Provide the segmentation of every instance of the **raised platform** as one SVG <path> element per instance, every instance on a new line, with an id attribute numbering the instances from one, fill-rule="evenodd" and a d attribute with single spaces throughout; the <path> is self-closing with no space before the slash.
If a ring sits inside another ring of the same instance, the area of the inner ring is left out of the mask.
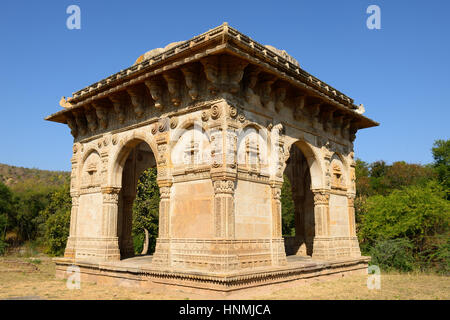
<path id="1" fill-rule="evenodd" d="M 260 286 L 265 286 L 317 277 L 321 278 L 332 275 L 352 273 L 367 273 L 367 268 L 370 257 L 349 258 L 330 261 L 321 261 L 302 256 L 287 256 L 287 266 L 270 268 L 264 267 L 254 268 L 237 272 L 225 273 L 208 273 L 190 270 L 165 269 L 157 268 L 152 265 L 152 256 L 139 256 L 114 262 L 76 261 L 64 258 L 55 258 L 56 270 L 56 277 L 65 278 L 69 275 L 66 273 L 67 267 L 74 265 L 80 267 L 82 281 L 116 285 L 144 287 L 177 287 L 189 292 L 214 292 L 224 294 Z"/>

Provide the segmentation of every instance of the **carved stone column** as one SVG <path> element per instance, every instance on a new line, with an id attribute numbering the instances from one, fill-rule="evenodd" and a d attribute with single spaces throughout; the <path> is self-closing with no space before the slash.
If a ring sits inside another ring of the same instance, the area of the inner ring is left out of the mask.
<path id="1" fill-rule="evenodd" d="M 168 136 L 166 131 L 168 127 L 160 124 L 159 129 L 160 133 L 156 138 L 158 154 L 156 155 L 156 159 L 158 171 L 158 176 L 157 181 L 160 191 L 159 218 L 159 234 L 156 243 L 155 251 L 153 257 L 152 264 L 157 267 L 167 267 L 171 265 L 170 254 L 170 212 L 171 194 L 172 180 L 171 171 L 169 170 L 170 156 L 170 152 L 168 144 Z"/>
<path id="2" fill-rule="evenodd" d="M 118 211 L 118 204 L 120 188 L 114 187 L 102 187 L 101 191 L 103 203 L 102 208 L 102 238 L 97 241 L 99 241 L 98 246 L 100 249 L 99 256 L 104 260 L 120 260 L 120 254 L 117 233 Z"/>
<path id="3" fill-rule="evenodd" d="M 235 188 L 235 183 L 233 180 L 221 179 L 213 180 L 214 192 L 214 215 L 215 237 L 218 238 L 222 238 L 233 239 L 235 235 L 234 224 L 234 201 L 233 196 Z"/>
<path id="4" fill-rule="evenodd" d="M 321 259 L 326 260 L 335 258 L 334 244 L 329 234 L 329 203 L 330 195 L 327 190 L 313 190 L 314 198 L 314 206 L 315 236 L 313 244 L 313 252 L 312 257 L 316 259 Z"/>
<path id="5" fill-rule="evenodd" d="M 78 180 L 78 166 L 80 154 L 80 145 L 76 143 L 73 146 L 73 155 L 71 159 L 72 165 L 70 185 L 70 194 L 72 198 L 72 203 L 70 223 L 70 228 L 69 235 L 66 246 L 65 250 L 64 257 L 74 259 L 76 255 L 76 239 L 77 231 L 76 233 L 77 225 L 77 219 L 79 203 Z"/>
<path id="6" fill-rule="evenodd" d="M 348 200 L 348 204 L 349 226 L 349 235 L 350 237 L 349 242 L 350 252 L 350 256 L 355 257 L 360 257 L 361 253 L 358 240 L 356 233 L 355 211 L 354 204 L 355 194 L 349 194 L 347 196 Z"/>
<path id="7" fill-rule="evenodd" d="M 122 198 L 122 212 L 121 239 L 119 239 L 120 243 L 120 249 L 121 259 L 126 258 L 134 256 L 134 246 L 132 236 L 132 218 L 133 214 L 132 209 L 135 196 L 123 195 Z"/>
<path id="8" fill-rule="evenodd" d="M 153 265 L 159 267 L 165 267 L 170 266 L 170 199 L 171 183 L 165 182 L 158 182 L 160 193 L 159 216 L 159 234 L 157 240 L 152 262 Z"/>
<path id="9" fill-rule="evenodd" d="M 281 190 L 282 184 L 280 183 L 272 183 L 271 187 L 272 189 L 272 237 L 274 238 L 278 238 L 282 237 L 282 228 L 281 205 Z"/>
<path id="10" fill-rule="evenodd" d="M 76 250 L 76 232 L 77 218 L 79 202 L 79 194 L 75 192 L 71 193 L 72 200 L 72 204 L 70 220 L 70 224 L 69 235 L 66 246 L 64 254 L 64 257 L 73 259 L 75 258 Z"/>
<path id="11" fill-rule="evenodd" d="M 280 265 L 284 265 L 287 263 L 284 242 L 282 235 L 282 223 L 281 200 L 281 192 L 282 182 L 277 181 L 271 183 L 272 195 L 272 265 L 276 266 Z"/>

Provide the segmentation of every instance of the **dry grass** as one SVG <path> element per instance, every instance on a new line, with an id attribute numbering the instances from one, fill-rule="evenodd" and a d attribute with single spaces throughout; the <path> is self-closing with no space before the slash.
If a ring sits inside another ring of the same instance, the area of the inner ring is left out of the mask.
<path id="1" fill-rule="evenodd" d="M 0 299 L 34 298 L 39 299 L 112 299 L 116 300 L 139 299 L 208 299 L 209 297 L 186 293 L 179 290 L 160 290 L 99 285 L 82 282 L 80 290 L 71 290 L 67 289 L 65 280 L 55 279 L 55 267 L 50 258 L 42 255 L 34 258 L 41 260 L 33 263 L 30 258 L 9 257 L 0 259 Z M 292 286 L 278 289 L 274 291 L 269 291 L 258 289 L 229 297 L 233 299 L 361 299 L 450 299 L 450 278 L 431 274 L 390 274 L 381 275 L 381 290 L 369 290 L 366 285 L 367 276 L 361 275 L 355 275 L 319 281 L 313 280 Z M 6 262 L 13 260 L 27 262 L 38 267 L 39 271 L 26 264 L 12 264 Z"/>
<path id="2" fill-rule="evenodd" d="M 359 300 L 377 300 L 381 299 L 390 300 L 394 300 L 398 299 L 402 300 L 431 299 L 450 299 L 450 277 L 421 273 L 401 274 L 389 273 L 381 275 L 381 288 L 369 290 L 367 287 L 367 275 L 352 275 L 344 277 L 322 281 L 314 280 L 291 288 L 287 288 L 275 291 L 269 294 L 255 297 L 257 299 L 310 300 L 308 299 Z"/>

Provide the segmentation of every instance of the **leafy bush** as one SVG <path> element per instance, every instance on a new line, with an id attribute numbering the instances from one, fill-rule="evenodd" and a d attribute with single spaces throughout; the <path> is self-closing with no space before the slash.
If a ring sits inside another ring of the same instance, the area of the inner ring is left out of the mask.
<path id="1" fill-rule="evenodd" d="M 47 248 L 47 253 L 54 255 L 62 255 L 64 252 L 68 236 L 69 236 L 70 220 L 71 207 L 72 203 L 70 193 L 70 189 L 69 184 L 67 184 L 51 194 L 49 203 L 45 209 L 41 211 L 40 216 L 43 227 L 43 232 Z"/>
<path id="2" fill-rule="evenodd" d="M 400 271 L 412 271 L 415 267 L 414 262 L 415 260 L 412 253 L 413 246 L 408 239 L 402 238 L 397 239 L 383 240 L 376 243 L 375 246 L 370 249 L 370 254 L 372 258 L 371 264 L 377 265 L 383 270 L 388 271 L 394 269 Z"/>
<path id="3" fill-rule="evenodd" d="M 6 251 L 8 245 L 4 240 L 0 238 L 0 255 L 4 255 Z"/>
<path id="4" fill-rule="evenodd" d="M 444 234 L 442 235 L 436 235 L 436 236 L 427 238 L 423 250 L 419 253 L 419 257 L 421 269 L 426 270 L 433 270 L 439 273 L 446 275 L 450 274 L 450 234 Z"/>
<path id="5" fill-rule="evenodd" d="M 434 160 L 433 167 L 437 175 L 438 179 L 443 186 L 447 193 L 447 199 L 450 199 L 450 139 L 446 140 L 436 140 L 433 146 L 432 151 L 433 156 Z"/>
<path id="6" fill-rule="evenodd" d="M 425 243 L 425 237 L 437 234 L 442 234 L 449 230 L 450 212 L 450 204 L 446 199 L 446 194 L 442 187 L 435 181 L 431 181 L 424 186 L 413 185 L 399 190 L 395 190 L 390 194 L 386 196 L 377 195 L 368 198 L 363 209 L 364 213 L 361 219 L 361 224 L 359 228 L 359 236 L 363 251 L 367 247 L 374 246 L 377 241 L 401 238 L 407 238 L 411 240 L 416 252 L 421 251 Z"/>

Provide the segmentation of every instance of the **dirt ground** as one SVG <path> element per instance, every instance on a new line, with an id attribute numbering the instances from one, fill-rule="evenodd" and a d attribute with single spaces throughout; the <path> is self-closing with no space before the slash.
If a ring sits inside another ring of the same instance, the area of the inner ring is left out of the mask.
<path id="1" fill-rule="evenodd" d="M 184 300 L 207 299 L 211 297 L 184 292 L 179 290 L 160 290 L 99 285 L 82 282 L 80 289 L 69 290 L 66 285 L 66 281 L 55 278 L 55 266 L 51 259 L 43 254 L 29 258 L 13 256 L 0 257 L 0 299 L 78 299 L 89 300 L 104 299 L 108 300 L 173 299 Z M 267 291 L 261 288 L 232 295 L 228 299 L 293 299 L 297 300 L 312 299 L 363 299 L 367 300 L 380 299 L 450 299 L 450 277 L 422 273 L 402 274 L 389 273 L 381 275 L 381 289 L 367 289 L 367 275 L 352 275 L 323 280 L 311 279 L 300 284 L 290 285 L 285 285 Z"/>

